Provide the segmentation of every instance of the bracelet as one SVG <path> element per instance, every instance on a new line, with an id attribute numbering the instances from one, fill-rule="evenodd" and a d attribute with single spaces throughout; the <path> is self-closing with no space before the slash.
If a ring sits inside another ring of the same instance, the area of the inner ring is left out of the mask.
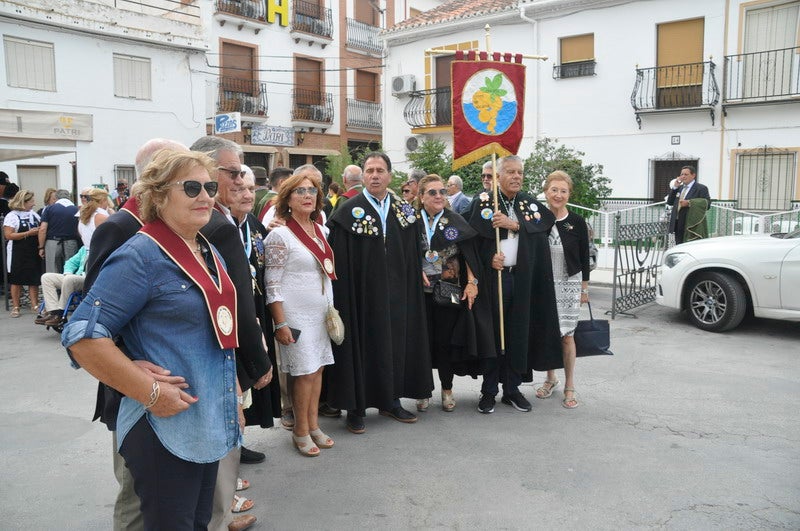
<path id="1" fill-rule="evenodd" d="M 281 328 L 288 326 L 288 323 L 284 321 L 276 324 L 275 323 L 273 330 L 276 331 Z"/>
<path id="2" fill-rule="evenodd" d="M 147 410 L 151 408 L 155 405 L 158 400 L 160 396 L 160 389 L 158 381 L 153 382 L 152 390 L 150 394 L 150 401 L 144 405 L 144 409 Z"/>
<path id="3" fill-rule="evenodd" d="M 589 292 L 589 290 L 587 289 L 581 289 L 581 293 L 584 294 L 588 294 Z"/>
<path id="4" fill-rule="evenodd" d="M 41 251 L 45 249 L 44 247 L 40 247 L 37 249 Z"/>

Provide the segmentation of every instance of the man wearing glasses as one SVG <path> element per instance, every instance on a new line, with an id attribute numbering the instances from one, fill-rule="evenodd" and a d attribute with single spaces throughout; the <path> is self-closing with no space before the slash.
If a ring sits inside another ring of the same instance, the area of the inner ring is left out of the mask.
<path id="1" fill-rule="evenodd" d="M 269 383 L 272 377 L 272 365 L 267 353 L 262 329 L 256 318 L 251 270 L 245 254 L 241 233 L 229 207 L 234 197 L 234 191 L 244 187 L 242 164 L 243 151 L 239 145 L 229 140 L 213 136 L 207 136 L 199 139 L 191 146 L 190 150 L 205 152 L 218 163 L 217 180 L 219 184 L 215 208 L 210 221 L 200 231 L 219 251 L 226 263 L 228 273 L 236 288 L 239 346 L 236 350 L 237 376 L 243 392 L 251 388 L 261 389 Z M 209 528 L 217 529 L 226 524 L 233 525 L 233 518 L 230 510 L 237 483 L 239 463 L 257 463 L 265 460 L 265 454 L 242 447 L 232 451 L 220 461 L 213 506 L 213 513 Z M 262 419 L 262 425 L 272 426 L 272 419 Z M 250 525 L 255 522 L 255 517 L 248 518 Z M 245 529 L 237 524 L 236 529 Z"/>
<path id="2" fill-rule="evenodd" d="M 342 345 L 333 347 L 335 363 L 326 369 L 328 386 L 327 401 L 331 407 L 348 410 L 347 429 L 356 434 L 364 433 L 366 408 L 379 408 L 380 414 L 404 423 L 416 423 L 416 416 L 401 406 L 400 397 L 419 399 L 429 397 L 433 388 L 433 382 L 422 291 L 419 240 L 417 235 L 415 211 L 410 205 L 388 190 L 391 179 L 391 161 L 385 153 L 373 152 L 366 156 L 364 164 L 364 191 L 335 211 L 328 223 L 330 230 L 329 241 L 334 253 L 337 280 L 333 281 L 334 304 L 340 312 L 345 325 L 345 338 Z"/>

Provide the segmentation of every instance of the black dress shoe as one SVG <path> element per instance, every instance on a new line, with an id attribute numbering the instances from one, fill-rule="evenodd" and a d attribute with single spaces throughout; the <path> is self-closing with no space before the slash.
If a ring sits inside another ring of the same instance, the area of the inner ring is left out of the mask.
<path id="1" fill-rule="evenodd" d="M 241 450 L 240 461 L 243 464 L 255 464 L 260 463 L 264 461 L 266 457 L 264 453 L 259 452 L 248 449 L 246 447 L 242 446 Z"/>
<path id="2" fill-rule="evenodd" d="M 346 420 L 347 428 L 351 433 L 358 434 L 363 434 L 365 431 L 365 425 L 363 417 L 357 415 L 353 413 L 348 413 Z"/>
<path id="3" fill-rule="evenodd" d="M 326 403 L 321 403 L 319 406 L 318 412 L 321 416 L 332 418 L 337 418 L 341 416 L 342 410 L 334 408 L 330 406 Z"/>
<path id="4" fill-rule="evenodd" d="M 390 417 L 400 422 L 407 423 L 413 423 L 417 421 L 417 417 L 412 413 L 408 411 L 403 408 L 398 406 L 399 407 L 394 407 L 389 410 L 382 410 L 378 412 L 384 416 Z"/>

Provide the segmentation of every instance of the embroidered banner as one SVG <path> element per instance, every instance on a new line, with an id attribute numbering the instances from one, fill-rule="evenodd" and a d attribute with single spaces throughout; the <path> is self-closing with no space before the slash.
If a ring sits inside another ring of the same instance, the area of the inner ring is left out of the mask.
<path id="1" fill-rule="evenodd" d="M 491 57 L 485 52 L 468 52 L 458 51 L 451 66 L 452 86 L 453 156 L 452 166 L 454 170 L 494 153 L 500 156 L 516 154 L 522 139 L 525 89 L 525 66 L 521 64 L 522 55 L 493 53 Z"/>

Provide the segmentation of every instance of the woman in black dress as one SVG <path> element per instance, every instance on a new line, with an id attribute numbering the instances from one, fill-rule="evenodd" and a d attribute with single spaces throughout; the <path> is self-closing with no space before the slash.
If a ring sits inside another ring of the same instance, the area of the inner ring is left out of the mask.
<path id="1" fill-rule="evenodd" d="M 40 217 L 32 210 L 35 205 L 33 192 L 26 190 L 20 190 L 9 203 L 10 212 L 5 216 L 3 224 L 4 235 L 7 241 L 7 261 L 8 281 L 11 286 L 12 306 L 11 317 L 16 318 L 20 316 L 20 298 L 22 286 L 28 286 L 32 311 L 36 312 L 39 306 L 38 293 L 42 271 L 42 261 L 38 254 L 38 234 L 40 222 Z"/>
<path id="2" fill-rule="evenodd" d="M 474 243 L 475 232 L 461 216 L 447 208 L 445 185 L 439 175 L 428 175 L 420 180 L 416 202 L 422 267 L 429 341 L 433 367 L 438 369 L 441 388 L 442 410 L 452 412 L 456 405 L 452 390 L 454 374 L 477 376 L 480 358 L 495 356 L 492 320 L 488 296 L 479 297 L 479 282 L 482 276 L 482 270 Z M 442 287 L 461 291 L 443 299 L 434 295 L 434 290 L 442 294 Z M 429 399 L 421 399 L 416 401 L 418 411 L 427 411 Z"/>

